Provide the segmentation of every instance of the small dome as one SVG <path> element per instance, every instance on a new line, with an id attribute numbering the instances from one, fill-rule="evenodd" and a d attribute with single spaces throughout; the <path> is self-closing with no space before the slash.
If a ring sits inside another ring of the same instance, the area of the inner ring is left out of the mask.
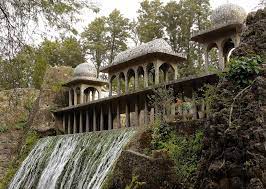
<path id="1" fill-rule="evenodd" d="M 214 26 L 217 25 L 221 25 L 232 22 L 243 23 L 244 23 L 245 20 L 247 15 L 246 11 L 241 7 L 237 5 L 233 4 L 224 4 L 215 9 L 212 13 L 211 17 L 211 21 Z"/>
<path id="2" fill-rule="evenodd" d="M 92 64 L 88 63 L 81 63 L 83 64 L 79 64 L 74 70 L 74 77 L 83 77 L 96 78 L 97 76 L 97 71 L 96 69 Z"/>

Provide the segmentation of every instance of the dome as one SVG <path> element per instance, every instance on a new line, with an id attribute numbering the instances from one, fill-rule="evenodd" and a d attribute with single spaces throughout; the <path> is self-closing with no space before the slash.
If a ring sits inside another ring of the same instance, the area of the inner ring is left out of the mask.
<path id="1" fill-rule="evenodd" d="M 96 78 L 97 76 L 97 71 L 96 69 L 92 64 L 88 63 L 81 63 L 83 64 L 79 64 L 74 70 L 74 77 L 83 77 Z"/>
<path id="2" fill-rule="evenodd" d="M 120 53 L 115 57 L 113 63 L 111 64 L 118 64 L 138 57 L 147 54 L 157 52 L 164 52 L 168 53 L 173 52 L 173 51 L 170 45 L 163 39 L 156 39 L 154 40 L 143 44 L 137 47 L 130 49 L 127 50 Z"/>
<path id="3" fill-rule="evenodd" d="M 219 25 L 223 25 L 227 23 L 234 22 L 240 23 L 244 23 L 245 20 L 247 15 L 246 11 L 241 7 L 237 5 L 233 4 L 224 4 L 215 9 L 212 13 L 211 17 L 211 21 L 214 26 Z"/>

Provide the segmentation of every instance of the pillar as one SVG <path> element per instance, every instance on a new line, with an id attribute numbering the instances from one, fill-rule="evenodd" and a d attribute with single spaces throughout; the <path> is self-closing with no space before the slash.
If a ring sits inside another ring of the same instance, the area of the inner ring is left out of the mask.
<path id="1" fill-rule="evenodd" d="M 67 134 L 71 134 L 71 114 L 70 113 L 67 115 L 68 119 L 68 123 L 67 128 L 68 126 L 67 130 Z"/>
<path id="2" fill-rule="evenodd" d="M 154 64 L 155 70 L 155 84 L 159 84 L 159 65 L 158 61 Z"/>
<path id="3" fill-rule="evenodd" d="M 139 107 L 138 100 L 136 100 L 135 105 L 135 117 L 136 127 L 140 126 L 139 125 Z"/>
<path id="4" fill-rule="evenodd" d="M 74 111 L 73 116 L 73 132 L 74 134 L 77 133 L 77 125 L 76 118 L 76 114 Z"/>
<path id="5" fill-rule="evenodd" d="M 95 96 L 96 90 L 93 90 L 92 93 L 92 101 L 96 100 L 95 99 Z"/>
<path id="6" fill-rule="evenodd" d="M 204 53 L 205 61 L 205 70 L 207 74 L 209 71 L 209 60 L 208 49 L 206 48 Z"/>
<path id="7" fill-rule="evenodd" d="M 112 81 L 111 83 L 112 79 L 111 80 L 112 76 L 110 76 L 109 83 L 109 97 L 113 96 L 112 95 Z"/>
<path id="8" fill-rule="evenodd" d="M 80 111 L 80 112 L 79 116 L 80 114 L 79 119 L 79 133 L 85 132 L 83 130 L 83 118 L 82 111 Z"/>
<path id="9" fill-rule="evenodd" d="M 225 61 L 223 53 L 223 49 L 221 45 L 219 43 L 218 47 L 219 51 L 218 49 L 219 64 L 219 68 L 220 70 L 224 70 L 225 64 L 224 66 L 225 62 Z"/>
<path id="10" fill-rule="evenodd" d="M 100 131 L 104 130 L 104 120 L 103 111 L 103 107 L 101 104 L 100 113 Z"/>
<path id="11" fill-rule="evenodd" d="M 148 87 L 148 75 L 147 66 L 145 66 L 144 69 L 144 87 Z"/>
<path id="12" fill-rule="evenodd" d="M 125 92 L 128 93 L 129 91 L 129 82 L 128 75 L 126 72 L 125 77 Z"/>
<path id="13" fill-rule="evenodd" d="M 167 69 L 164 76 L 165 78 L 164 77 L 165 82 L 168 82 L 169 80 L 169 69 Z"/>
<path id="14" fill-rule="evenodd" d="M 86 132 L 89 132 L 89 111 L 87 109 L 86 114 Z"/>
<path id="15" fill-rule="evenodd" d="M 117 108 L 117 127 L 120 128 L 121 128 L 120 114 L 120 105 L 118 101 Z"/>
<path id="16" fill-rule="evenodd" d="M 80 104 L 83 104 L 84 100 L 84 92 L 83 85 L 81 85 L 80 88 Z"/>
<path id="17" fill-rule="evenodd" d="M 111 102 L 108 107 L 108 130 L 111 130 L 112 128 L 112 115 Z"/>
<path id="18" fill-rule="evenodd" d="M 121 84 L 119 74 L 117 77 L 117 95 L 120 95 L 121 93 Z"/>
<path id="19" fill-rule="evenodd" d="M 65 122 L 66 117 L 65 113 L 63 113 L 62 120 L 63 127 L 64 133 L 67 133 L 66 120 Z"/>
<path id="20" fill-rule="evenodd" d="M 146 124 L 147 126 L 148 122 L 148 106 L 146 97 L 145 96 L 144 103 L 144 124 Z"/>
<path id="21" fill-rule="evenodd" d="M 94 106 L 93 111 L 93 131 L 97 131 L 97 122 L 96 117 L 97 119 L 96 114 L 96 109 Z"/>
<path id="22" fill-rule="evenodd" d="M 139 88 L 139 77 L 137 69 L 135 71 L 135 90 L 138 90 Z"/>
<path id="23" fill-rule="evenodd" d="M 72 97 L 71 90 L 73 89 L 69 89 L 69 106 L 72 106 Z"/>
<path id="24" fill-rule="evenodd" d="M 178 71 L 178 65 L 176 65 L 174 64 L 173 66 L 175 74 L 174 72 L 174 80 L 175 80 L 180 77 Z"/>
<path id="25" fill-rule="evenodd" d="M 126 127 L 130 127 L 130 108 L 129 103 L 126 103 Z"/>
<path id="26" fill-rule="evenodd" d="M 77 95 L 76 88 L 74 88 L 74 105 L 77 105 Z"/>

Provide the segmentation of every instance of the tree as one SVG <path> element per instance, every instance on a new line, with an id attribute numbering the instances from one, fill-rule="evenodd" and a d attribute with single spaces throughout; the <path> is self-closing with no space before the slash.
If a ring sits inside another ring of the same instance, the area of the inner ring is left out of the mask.
<path id="1" fill-rule="evenodd" d="M 138 19 L 138 25 L 137 29 L 139 37 L 141 42 L 148 42 L 156 38 L 162 38 L 163 36 L 163 27 L 161 23 L 162 12 L 163 8 L 162 4 L 159 0 L 147 1 L 149 0 L 145 0 L 139 5 L 141 6 L 139 10 L 138 11 L 139 14 Z"/>
<path id="2" fill-rule="evenodd" d="M 122 16 L 119 10 L 115 9 L 116 10 L 113 10 L 111 14 L 107 17 L 106 21 L 108 34 L 107 35 L 108 52 L 108 56 L 109 64 L 111 64 L 114 59 L 114 58 L 118 53 L 127 49 L 127 45 L 126 43 L 129 36 L 129 19 Z"/>
<path id="3" fill-rule="evenodd" d="M 95 66 L 97 70 L 97 78 L 99 75 L 99 70 L 101 66 L 103 66 L 106 61 L 106 57 L 107 47 L 106 42 L 107 34 L 106 21 L 105 17 L 99 17 L 90 23 L 83 33 L 82 32 L 83 45 L 85 49 L 90 56 L 90 58 L 92 62 Z"/>
<path id="4" fill-rule="evenodd" d="M 169 43 L 174 51 L 179 52 L 182 50 L 182 46 L 180 37 L 181 29 L 181 24 L 182 20 L 180 14 L 181 6 L 175 1 L 171 1 L 165 5 L 162 12 L 162 24 L 165 28 L 167 36 Z"/>
<path id="5" fill-rule="evenodd" d="M 68 66 L 76 67 L 78 64 L 86 62 L 85 61 L 85 55 L 84 50 L 81 45 L 79 41 L 75 38 L 73 37 L 69 37 L 64 39 L 63 39 L 62 43 L 61 41 L 59 52 L 60 56 L 62 62 L 61 65 Z"/>

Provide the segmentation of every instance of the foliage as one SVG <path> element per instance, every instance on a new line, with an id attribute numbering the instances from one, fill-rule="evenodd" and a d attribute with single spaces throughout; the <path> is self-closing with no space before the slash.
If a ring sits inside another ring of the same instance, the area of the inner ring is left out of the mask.
<path id="1" fill-rule="evenodd" d="M 140 187 L 144 185 L 147 183 L 143 182 L 139 182 L 138 180 L 138 176 L 134 176 L 133 174 L 131 182 L 129 185 L 127 185 L 125 189 L 137 189 L 142 188 Z"/>
<path id="2" fill-rule="evenodd" d="M 229 65 L 229 70 L 227 74 L 227 78 L 230 80 L 231 80 L 237 85 L 241 87 L 245 87 L 251 84 L 255 76 L 257 76 L 260 72 L 261 70 L 260 65 L 262 64 L 262 60 L 261 57 L 257 56 L 253 57 L 239 57 L 231 60 L 230 64 Z"/>
<path id="3" fill-rule="evenodd" d="M 175 99 L 174 95 L 173 94 L 173 89 L 171 88 L 167 88 L 165 85 L 164 87 L 160 87 L 155 89 L 153 89 L 153 94 L 148 96 L 151 107 L 155 107 L 156 114 L 156 118 L 162 120 L 160 121 L 165 122 L 164 116 L 168 111 Z"/>
<path id="4" fill-rule="evenodd" d="M 87 52 L 90 56 L 90 58 L 92 62 L 95 66 L 97 70 L 97 77 L 99 74 L 99 70 L 102 65 L 106 62 L 106 55 L 107 49 L 106 40 L 107 36 L 106 19 L 105 17 L 98 17 L 90 23 L 82 34 L 83 44 L 84 47 Z"/>
<path id="5" fill-rule="evenodd" d="M 24 140 L 23 145 L 17 157 L 11 161 L 8 167 L 8 169 L 4 177 L 0 181 L 0 189 L 4 189 L 7 188 L 8 185 L 13 177 L 20 166 L 21 164 L 28 155 L 34 146 L 37 142 L 39 138 L 39 136 L 36 132 L 32 131 L 29 131 L 26 135 Z"/>
<path id="6" fill-rule="evenodd" d="M 148 42 L 154 39 L 163 37 L 163 27 L 161 23 L 162 11 L 163 5 L 162 7 L 162 2 L 159 0 L 153 0 L 151 1 L 145 0 L 140 3 L 140 8 L 138 11 L 139 15 L 138 16 L 138 24 L 137 29 L 140 41 L 143 42 Z"/>
<path id="7" fill-rule="evenodd" d="M 6 124 L 1 124 L 0 127 L 0 133 L 4 133 L 8 131 L 8 128 Z"/>
<path id="8" fill-rule="evenodd" d="M 118 53 L 127 49 L 127 45 L 126 42 L 130 35 L 129 34 L 129 23 L 130 23 L 128 18 L 124 18 L 120 11 L 116 9 L 109 14 L 109 15 L 106 19 L 107 28 L 106 28 L 108 32 L 106 37 L 108 50 L 107 54 L 109 65 L 114 59 L 114 58 Z"/>

